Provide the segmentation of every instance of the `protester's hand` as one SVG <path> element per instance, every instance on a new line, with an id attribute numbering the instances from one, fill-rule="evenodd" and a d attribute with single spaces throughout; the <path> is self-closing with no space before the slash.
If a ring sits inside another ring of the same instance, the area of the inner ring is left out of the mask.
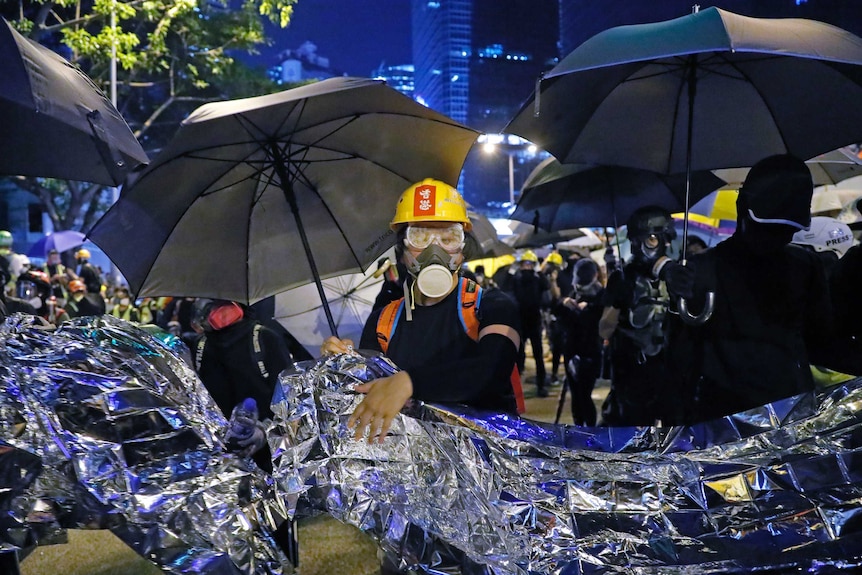
<path id="1" fill-rule="evenodd" d="M 410 398 L 413 392 L 412 382 L 407 372 L 401 371 L 391 376 L 356 386 L 355 391 L 366 394 L 365 398 L 356 408 L 347 423 L 348 427 L 355 430 L 354 439 L 360 439 L 368 428 L 368 442 L 373 443 L 376 437 L 378 443 L 382 443 L 387 434 L 393 420 Z"/>
<path id="2" fill-rule="evenodd" d="M 250 437 L 237 440 L 237 444 L 244 449 L 238 451 L 238 455 L 242 457 L 249 457 L 264 447 L 266 443 L 266 434 L 262 422 L 243 417 L 237 417 L 237 421 L 245 425 L 254 425 L 254 432 Z"/>
<path id="3" fill-rule="evenodd" d="M 334 355 L 345 353 L 349 353 L 353 351 L 354 347 L 353 341 L 349 339 L 340 339 L 334 336 L 331 336 L 325 340 L 321 346 L 320 350 L 321 356 Z"/>
<path id="4" fill-rule="evenodd" d="M 669 294 L 688 299 L 693 298 L 693 292 L 695 273 L 692 269 L 674 261 L 668 261 L 662 266 L 659 276 L 666 283 Z"/>

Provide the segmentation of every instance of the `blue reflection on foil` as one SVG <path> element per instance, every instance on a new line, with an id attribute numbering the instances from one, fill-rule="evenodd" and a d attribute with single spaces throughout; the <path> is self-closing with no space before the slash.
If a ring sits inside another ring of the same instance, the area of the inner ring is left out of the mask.
<path id="1" fill-rule="evenodd" d="M 360 400 L 351 390 L 356 383 L 375 378 L 363 355 L 352 354 L 324 359 L 281 377 L 281 391 L 276 394 L 270 444 L 278 446 L 274 474 L 282 495 L 293 507 L 317 509 L 369 532 L 399 564 L 437 572 L 466 571 L 506 574 L 645 573 L 678 574 L 770 572 L 854 572 L 862 567 L 862 460 L 859 441 L 862 430 L 862 378 L 817 394 L 805 394 L 696 426 L 665 428 L 588 428 L 552 425 L 455 406 L 412 404 L 397 417 L 383 446 L 354 440 L 343 424 Z"/>
<path id="2" fill-rule="evenodd" d="M 76 319 L 55 330 L 42 328 L 32 317 L 15 315 L 0 327 L 0 554 L 27 555 L 36 545 L 62 541 L 65 528 L 107 528 L 167 573 L 221 575 L 291 573 L 293 568 L 271 539 L 271 532 L 287 513 L 276 496 L 272 479 L 250 462 L 225 453 L 219 437 L 227 422 L 183 357 L 175 342 L 109 316 Z"/>

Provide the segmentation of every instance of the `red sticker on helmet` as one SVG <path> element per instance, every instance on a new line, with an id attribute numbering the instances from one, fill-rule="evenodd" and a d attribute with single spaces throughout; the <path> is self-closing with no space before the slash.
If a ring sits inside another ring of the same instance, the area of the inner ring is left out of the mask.
<path id="1" fill-rule="evenodd" d="M 415 188 L 414 193 L 413 216 L 431 216 L 435 215 L 436 207 L 436 186 L 427 184 Z"/>

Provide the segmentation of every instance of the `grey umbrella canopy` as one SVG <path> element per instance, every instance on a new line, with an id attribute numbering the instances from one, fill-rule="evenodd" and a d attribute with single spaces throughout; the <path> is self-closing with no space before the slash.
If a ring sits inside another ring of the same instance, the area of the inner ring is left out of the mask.
<path id="1" fill-rule="evenodd" d="M 813 182 L 815 186 L 835 185 L 847 179 L 862 175 L 862 163 L 854 153 L 844 147 L 817 156 L 805 161 L 812 175 Z M 712 172 L 727 183 L 731 187 L 741 187 L 750 168 L 745 168 L 730 168 L 715 170 Z"/>
<path id="2" fill-rule="evenodd" d="M 113 185 L 122 183 L 127 173 L 149 160 L 122 116 L 90 78 L 69 62 L 50 50 L 24 37 L 3 20 L 0 24 L 0 161 L 0 174 L 51 177 Z"/>
<path id="3" fill-rule="evenodd" d="M 749 18 L 712 7 L 674 20 L 613 28 L 597 34 L 575 49 L 550 71 L 504 131 L 520 135 L 552 153 L 560 162 L 626 166 L 667 174 L 685 173 L 688 177 L 694 171 L 751 165 L 768 155 L 788 153 L 807 159 L 862 139 L 862 39 L 839 28 L 813 20 Z"/>
<path id="4" fill-rule="evenodd" d="M 478 133 L 416 102 L 379 81 L 342 76 L 271 95 L 204 105 L 190 115 L 154 163 L 127 187 L 120 199 L 93 228 L 89 236 L 114 261 L 139 296 L 174 295 L 213 297 L 251 303 L 290 288 L 314 281 L 324 304 L 326 299 L 319 279 L 367 269 L 395 240 L 388 225 L 400 194 L 413 183 L 429 177 L 456 184 L 464 160 Z M 336 326 L 328 314 L 333 334 Z"/>
<path id="5" fill-rule="evenodd" d="M 646 205 L 658 205 L 672 212 L 685 210 L 686 181 L 683 175 L 667 176 L 648 171 L 614 166 L 596 166 L 577 164 L 560 164 L 554 157 L 549 157 L 537 166 L 527 178 L 522 188 L 520 200 L 510 218 L 527 223 L 538 223 L 544 229 L 551 231 L 585 227 L 622 226 L 636 209 Z M 696 202 L 725 183 L 707 170 L 692 175 L 691 201 Z"/>

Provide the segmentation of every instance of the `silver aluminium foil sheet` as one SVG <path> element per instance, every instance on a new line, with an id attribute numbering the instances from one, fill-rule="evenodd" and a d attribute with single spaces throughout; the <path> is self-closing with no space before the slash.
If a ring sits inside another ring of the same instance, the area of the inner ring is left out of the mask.
<path id="1" fill-rule="evenodd" d="M 43 327 L 32 316 L 14 315 L 0 327 L 0 555 L 14 553 L 23 559 L 36 545 L 63 541 L 64 528 L 108 529 L 167 573 L 220 575 L 292 573 L 293 568 L 271 539 L 271 532 L 287 513 L 278 503 L 272 479 L 252 463 L 225 452 L 220 437 L 227 422 L 191 368 L 180 358 L 185 346 L 108 316 L 75 319 L 55 330 Z"/>
<path id="2" fill-rule="evenodd" d="M 395 369 L 380 357 L 346 354 L 311 362 L 283 375 L 273 403 L 275 415 L 269 438 L 278 488 L 292 514 L 326 512 L 373 535 L 388 556 L 400 558 L 400 567 L 420 568 L 432 573 L 453 572 L 445 561 L 459 553 L 486 571 L 499 574 L 600 574 L 809 573 L 858 572 L 862 569 L 862 380 L 857 379 L 816 394 L 801 395 L 732 416 L 689 427 L 651 428 L 588 428 L 547 424 L 459 407 L 416 403 L 401 411 L 383 445 L 354 440 L 345 422 L 362 397 L 352 391 L 354 385 Z"/>

